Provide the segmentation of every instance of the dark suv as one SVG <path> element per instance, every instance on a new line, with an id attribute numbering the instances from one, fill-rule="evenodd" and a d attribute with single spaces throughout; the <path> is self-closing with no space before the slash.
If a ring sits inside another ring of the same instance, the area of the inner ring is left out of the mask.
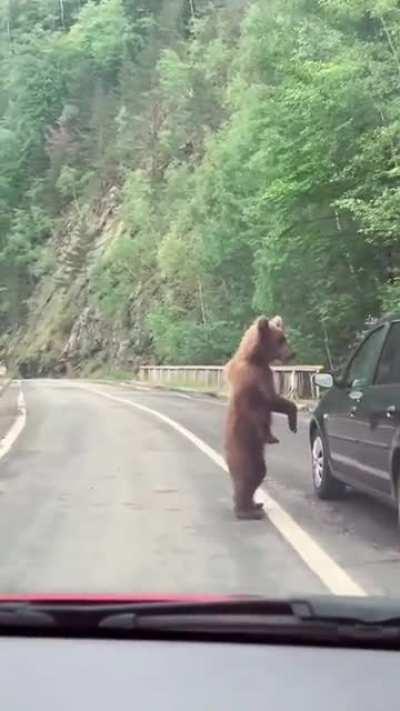
<path id="1" fill-rule="evenodd" d="M 353 354 L 340 377 L 323 374 L 315 375 L 315 383 L 321 388 L 330 388 L 314 411 L 310 425 L 310 438 L 312 457 L 313 488 L 321 499 L 334 498 L 343 493 L 346 484 L 358 489 L 376 494 L 391 502 L 397 503 L 400 518 L 400 316 L 384 319 L 373 326 Z"/>

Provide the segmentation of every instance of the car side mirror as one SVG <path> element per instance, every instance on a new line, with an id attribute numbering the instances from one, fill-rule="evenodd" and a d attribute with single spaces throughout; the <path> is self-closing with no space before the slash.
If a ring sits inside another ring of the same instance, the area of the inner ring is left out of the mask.
<path id="1" fill-rule="evenodd" d="M 318 387 L 324 389 L 329 389 L 333 386 L 334 382 L 334 380 L 331 374 L 327 373 L 318 373 L 314 375 L 314 384 Z"/>

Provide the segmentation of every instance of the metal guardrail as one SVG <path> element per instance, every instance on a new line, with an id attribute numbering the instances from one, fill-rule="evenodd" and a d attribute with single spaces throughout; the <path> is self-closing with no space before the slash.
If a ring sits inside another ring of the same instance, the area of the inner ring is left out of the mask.
<path id="1" fill-rule="evenodd" d="M 148 365 L 140 367 L 138 375 L 140 380 L 149 384 L 170 386 L 193 387 L 197 389 L 217 391 L 222 393 L 227 389 L 222 366 L 160 366 Z M 277 392 L 292 399 L 299 399 L 310 400 L 317 399 L 319 395 L 318 390 L 314 383 L 313 376 L 322 370 L 324 366 L 314 365 L 295 365 L 293 366 L 273 366 L 273 370 Z"/>

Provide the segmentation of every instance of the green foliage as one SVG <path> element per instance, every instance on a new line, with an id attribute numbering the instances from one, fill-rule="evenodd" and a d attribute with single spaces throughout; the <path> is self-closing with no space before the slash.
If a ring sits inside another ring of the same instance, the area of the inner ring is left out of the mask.
<path id="1" fill-rule="evenodd" d="M 134 271 L 135 258 L 137 254 L 137 246 L 132 238 L 128 236 L 123 236 L 110 248 L 108 252 L 99 263 L 92 277 L 97 301 L 100 307 L 108 317 L 124 319 L 126 315 L 127 306 L 134 293 L 134 286 L 137 280 Z"/>
<path id="2" fill-rule="evenodd" d="M 159 306 L 148 316 L 148 324 L 153 335 L 155 352 L 158 358 L 167 362 L 175 362 L 179 364 L 207 364 L 211 362 L 219 362 L 228 358 L 232 344 L 232 337 L 231 324 L 224 321 L 208 323 L 200 323 L 186 317 L 176 309 L 163 306 Z"/>
<path id="3" fill-rule="evenodd" d="M 98 263 L 92 274 L 92 282 L 95 301 L 109 318 L 116 318 L 125 323 L 129 323 L 129 309 L 136 296 L 154 279 L 156 268 L 157 242 L 158 236 L 153 206 L 152 186 L 140 170 L 127 176 L 123 192 L 123 199 L 121 210 L 126 231 L 111 240 L 110 246 Z"/>
<path id="4" fill-rule="evenodd" d="M 393 282 L 388 282 L 382 287 L 380 291 L 382 310 L 383 314 L 394 314 L 398 315 L 400 312 L 400 284 L 398 278 Z"/>
<path id="5" fill-rule="evenodd" d="M 89 273 L 88 291 L 105 319 L 124 328 L 131 342 L 138 329 L 150 333 L 154 358 L 179 363 L 224 362 L 236 346 L 243 328 L 259 311 L 285 317 L 300 360 L 337 360 L 368 318 L 399 308 L 400 131 L 398 85 L 400 73 L 400 17 L 396 0 L 289 0 L 218 2 L 175 0 L 115 0 L 55 2 L 51 0 L 0 0 L 0 64 L 5 81 L 0 90 L 0 319 L 8 329 L 19 325 L 26 314 L 25 304 L 38 280 L 46 278 L 57 257 L 49 236 L 78 227 L 98 238 L 97 229 L 104 232 L 104 250 Z M 116 205 L 102 222 L 99 216 L 111 190 L 117 191 Z"/>
<path id="6" fill-rule="evenodd" d="M 99 3 L 89 0 L 81 10 L 77 19 L 69 31 L 61 40 L 61 48 L 65 51 L 66 61 L 69 59 L 76 72 L 81 73 L 84 67 L 87 71 L 88 66 L 107 78 L 113 76 L 125 58 L 129 57 L 129 51 L 134 52 L 139 39 L 124 11 L 124 5 L 122 0 L 103 0 Z"/>

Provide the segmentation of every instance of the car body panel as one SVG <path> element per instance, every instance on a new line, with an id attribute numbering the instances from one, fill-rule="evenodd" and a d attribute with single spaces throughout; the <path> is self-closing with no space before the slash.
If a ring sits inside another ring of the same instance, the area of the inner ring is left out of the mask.
<path id="1" fill-rule="evenodd" d="M 346 388 L 338 388 L 334 386 L 327 396 L 326 405 L 322 414 L 322 427 L 324 435 L 329 439 L 329 443 L 330 461 L 333 472 L 340 477 L 351 478 L 356 459 L 357 447 L 358 442 L 354 431 L 349 427 L 350 423 L 351 410 L 354 405 L 350 390 Z"/>
<path id="2" fill-rule="evenodd" d="M 375 379 L 376 372 L 392 324 L 398 321 L 398 316 L 384 320 L 370 330 L 349 359 L 342 376 L 323 397 L 315 409 L 310 424 L 310 437 L 316 426 L 323 436 L 332 473 L 336 478 L 360 490 L 367 491 L 387 500 L 393 501 L 396 494 L 394 476 L 394 459 L 400 451 L 400 384 L 376 384 Z M 350 382 L 349 374 L 353 360 L 371 335 L 380 329 L 383 336 L 380 351 L 377 348 L 376 361 L 371 371 L 370 382 Z"/>
<path id="3" fill-rule="evenodd" d="M 372 385 L 366 389 L 357 406 L 354 416 L 354 422 L 353 426 L 357 431 L 358 442 L 354 476 L 356 485 L 358 480 L 370 488 L 388 495 L 392 495 L 391 459 L 398 440 L 400 420 L 398 406 L 396 412 L 396 402 L 400 404 L 400 386 Z"/>

